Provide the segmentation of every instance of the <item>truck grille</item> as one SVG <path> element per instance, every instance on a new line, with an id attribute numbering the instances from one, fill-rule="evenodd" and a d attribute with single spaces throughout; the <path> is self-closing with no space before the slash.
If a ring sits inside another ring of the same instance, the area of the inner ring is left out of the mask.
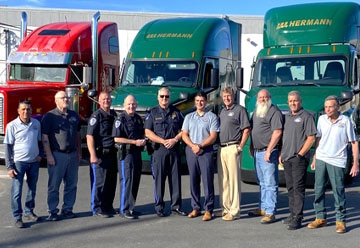
<path id="1" fill-rule="evenodd" d="M 4 134 L 4 98 L 1 94 L 0 99 L 0 134 Z"/>

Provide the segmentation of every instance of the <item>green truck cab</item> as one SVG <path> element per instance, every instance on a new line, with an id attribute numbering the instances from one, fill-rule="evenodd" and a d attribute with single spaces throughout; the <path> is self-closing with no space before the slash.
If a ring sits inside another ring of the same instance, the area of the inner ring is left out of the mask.
<path id="1" fill-rule="evenodd" d="M 241 71 L 240 53 L 241 25 L 226 18 L 206 17 L 185 17 L 181 18 L 158 19 L 145 24 L 139 31 L 130 48 L 122 69 L 120 84 L 112 93 L 113 100 L 112 107 L 118 112 L 123 110 L 123 100 L 129 94 L 134 95 L 138 102 L 137 112 L 144 117 L 150 109 L 158 104 L 157 93 L 161 87 L 168 87 L 171 93 L 170 103 L 174 105 L 185 115 L 194 110 L 194 96 L 200 89 L 207 93 L 208 99 L 207 109 L 217 113 L 221 110 L 222 101 L 220 95 L 221 87 L 230 86 L 235 90 L 239 87 L 242 78 Z M 142 155 L 143 163 L 143 171 L 147 172 L 151 171 L 149 155 L 144 151 Z M 185 164 L 185 159 L 183 155 L 182 160 Z"/>
<path id="2" fill-rule="evenodd" d="M 324 99 L 330 95 L 336 95 L 340 98 L 341 104 L 340 111 L 351 118 L 355 125 L 356 132 L 358 136 L 360 131 L 359 108 L 359 91 L 360 21 L 360 4 L 347 2 L 331 3 L 317 3 L 293 5 L 270 9 L 266 14 L 264 19 L 263 42 L 263 49 L 259 51 L 253 66 L 249 91 L 241 90 L 246 93 L 245 105 L 251 115 L 254 110 L 258 91 L 266 88 L 271 94 L 273 103 L 277 105 L 283 113 L 288 112 L 287 93 L 295 89 L 301 93 L 304 109 L 308 110 L 313 113 L 316 121 L 320 115 L 324 113 L 323 106 Z M 256 182 L 256 176 L 254 168 L 254 161 L 249 152 L 249 141 L 244 150 L 241 169 L 242 173 L 242 180 L 246 182 Z M 309 166 L 307 184 L 313 184 L 314 173 Z M 282 168 L 280 164 L 279 169 L 279 184 L 285 184 Z"/>

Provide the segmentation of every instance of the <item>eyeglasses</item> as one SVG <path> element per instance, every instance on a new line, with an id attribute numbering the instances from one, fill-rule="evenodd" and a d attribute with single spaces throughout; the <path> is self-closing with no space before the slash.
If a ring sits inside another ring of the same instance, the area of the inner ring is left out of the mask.
<path id="1" fill-rule="evenodd" d="M 167 99 L 171 96 L 167 95 L 159 95 L 160 98 L 167 98 Z"/>
<path id="2" fill-rule="evenodd" d="M 70 98 L 68 96 L 64 96 L 62 97 L 57 97 L 57 99 L 63 99 L 61 100 L 68 99 Z"/>

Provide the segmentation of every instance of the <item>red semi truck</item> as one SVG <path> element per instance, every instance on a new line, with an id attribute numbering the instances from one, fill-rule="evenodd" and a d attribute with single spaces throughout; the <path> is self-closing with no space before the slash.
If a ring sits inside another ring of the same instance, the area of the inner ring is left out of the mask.
<path id="1" fill-rule="evenodd" d="M 0 135 L 4 134 L 8 122 L 17 117 L 17 106 L 20 99 L 31 99 L 34 115 L 40 118 L 48 111 L 55 107 L 54 96 L 58 90 L 65 90 L 71 98 L 71 108 L 77 111 L 85 127 L 87 119 L 96 107 L 96 103 L 88 97 L 87 91 L 93 89 L 99 92 L 117 86 L 119 79 L 120 60 L 119 55 L 118 29 L 116 23 L 108 22 L 99 22 L 100 12 L 95 13 L 91 22 L 67 22 L 46 24 L 26 35 L 26 15 L 23 11 L 21 30 L 22 41 L 17 49 L 9 54 L 7 62 L 7 80 L 5 85 L 0 85 Z"/>

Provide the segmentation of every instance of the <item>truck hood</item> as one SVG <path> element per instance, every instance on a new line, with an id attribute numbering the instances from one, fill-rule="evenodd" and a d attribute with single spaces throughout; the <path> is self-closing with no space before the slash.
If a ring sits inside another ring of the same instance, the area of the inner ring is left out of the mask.
<path id="1" fill-rule="evenodd" d="M 326 86 L 320 86 L 322 87 L 314 86 L 300 86 L 296 87 L 274 87 L 268 88 L 264 87 L 260 88 L 254 88 L 250 90 L 246 97 L 245 102 L 247 108 L 250 114 L 254 110 L 257 98 L 257 93 L 262 89 L 266 89 L 271 93 L 272 102 L 280 108 L 283 112 L 287 112 L 289 109 L 287 102 L 287 96 L 290 91 L 295 90 L 299 91 L 302 98 L 302 104 L 303 108 L 313 113 L 317 113 L 323 109 L 324 101 L 327 96 L 331 95 L 335 95 L 340 97 L 342 91 L 348 90 L 349 89 L 344 87 Z"/>
<path id="2" fill-rule="evenodd" d="M 129 94 L 133 95 L 136 99 L 138 103 L 137 112 L 145 112 L 158 104 L 157 96 L 158 90 L 162 87 L 146 86 L 121 86 L 112 91 L 112 108 L 118 111 L 123 110 L 123 106 L 124 98 Z M 193 104 L 193 99 L 198 90 L 194 88 L 186 88 L 168 87 L 170 91 L 170 103 L 176 105 L 181 111 L 183 105 L 189 103 Z"/>

